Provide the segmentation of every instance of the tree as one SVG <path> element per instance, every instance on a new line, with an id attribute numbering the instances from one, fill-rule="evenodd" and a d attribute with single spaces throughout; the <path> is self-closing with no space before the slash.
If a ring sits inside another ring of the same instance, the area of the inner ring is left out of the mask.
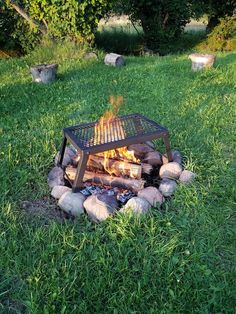
<path id="1" fill-rule="evenodd" d="M 191 5 L 189 0 L 147 0 L 121 0 L 119 1 L 115 1 L 115 11 L 129 15 L 131 21 L 140 22 L 144 32 L 144 36 L 146 41 L 147 46 L 152 49 L 161 51 L 161 46 L 171 40 L 179 36 L 183 30 L 185 25 L 189 22 L 191 15 Z"/>
<path id="2" fill-rule="evenodd" d="M 208 31 L 212 31 L 214 27 L 220 23 L 220 19 L 225 17 L 226 16 L 231 16 L 235 13 L 236 7 L 236 0 L 192 0 L 193 10 L 194 16 L 196 17 L 200 17 L 204 14 L 208 14 L 208 23 L 207 27 Z"/>
<path id="3" fill-rule="evenodd" d="M 17 14 L 17 25 L 15 34 L 25 46 L 29 43 L 29 46 L 39 39 L 40 39 L 42 35 L 47 35 L 54 39 L 62 39 L 68 37 L 72 40 L 77 41 L 92 41 L 99 21 L 105 14 L 109 7 L 109 0 L 69 0 L 4 0 L 0 8 L 4 6 L 16 16 Z"/>

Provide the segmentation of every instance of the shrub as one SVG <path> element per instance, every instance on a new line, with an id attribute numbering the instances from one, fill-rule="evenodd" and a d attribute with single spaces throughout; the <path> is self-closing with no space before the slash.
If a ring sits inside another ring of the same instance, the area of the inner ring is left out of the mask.
<path id="1" fill-rule="evenodd" d="M 220 22 L 209 34 L 206 40 L 196 47 L 200 50 L 204 50 L 202 49 L 213 51 L 229 51 L 236 50 L 236 14 L 233 14 L 235 15 L 225 17 L 220 19 Z"/>
<path id="2" fill-rule="evenodd" d="M 94 33 L 97 27 L 99 21 L 105 14 L 109 6 L 107 0 L 80 0 L 82 1 L 74 0 L 50 0 L 46 1 L 38 0 L 28 0 L 14 1 L 8 0 L 4 2 L 7 4 L 7 8 L 17 16 L 16 28 L 14 34 L 15 39 L 18 39 L 25 50 L 31 49 L 41 38 L 45 34 L 53 39 L 61 39 L 68 38 L 76 42 L 91 42 L 94 38 Z"/>

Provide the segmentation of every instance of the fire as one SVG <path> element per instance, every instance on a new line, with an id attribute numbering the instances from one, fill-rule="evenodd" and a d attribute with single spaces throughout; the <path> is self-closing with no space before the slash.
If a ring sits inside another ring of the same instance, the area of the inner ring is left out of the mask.
<path id="1" fill-rule="evenodd" d="M 109 110 L 107 110 L 97 123 L 95 127 L 95 132 L 94 141 L 99 144 L 114 141 L 120 140 L 125 138 L 125 130 L 123 126 L 123 121 L 118 119 L 117 115 L 121 106 L 124 104 L 124 100 L 122 96 L 110 96 L 109 101 L 112 106 Z M 128 151 L 127 147 L 123 147 L 96 154 L 104 157 L 104 167 L 105 171 L 112 175 L 112 174 L 116 175 L 116 169 L 115 169 L 109 165 L 109 159 L 115 159 L 124 160 L 137 163 L 141 162 L 134 156 L 134 151 Z M 123 167 L 126 166 L 124 162 Z M 122 162 L 121 165 L 122 168 Z"/>

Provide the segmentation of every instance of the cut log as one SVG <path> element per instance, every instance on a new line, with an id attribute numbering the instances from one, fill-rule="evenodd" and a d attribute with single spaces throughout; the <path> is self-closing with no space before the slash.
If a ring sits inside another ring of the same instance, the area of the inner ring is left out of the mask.
<path id="1" fill-rule="evenodd" d="M 194 53 L 196 54 L 191 54 L 189 55 L 189 59 L 191 59 L 192 63 L 192 70 L 195 71 L 201 70 L 205 68 L 208 68 L 213 66 L 215 60 L 215 56 L 210 54 L 202 54 Z"/>
<path id="2" fill-rule="evenodd" d="M 121 176 L 127 176 L 131 178 L 140 179 L 142 173 L 142 169 L 141 165 L 136 164 L 124 161 L 116 160 L 108 158 L 106 158 L 94 155 L 90 155 L 87 165 L 87 167 L 90 171 L 92 168 L 92 170 L 96 169 L 108 172 L 110 175 Z"/>
<path id="3" fill-rule="evenodd" d="M 110 53 L 105 56 L 104 62 L 107 66 L 108 65 L 116 67 L 124 66 L 125 62 L 123 56 L 119 55 L 120 54 Z"/>
<path id="4" fill-rule="evenodd" d="M 119 177 L 115 177 L 105 174 L 100 174 L 88 171 L 87 172 L 86 170 L 83 178 L 83 182 L 93 182 L 97 184 L 109 185 L 113 187 L 118 187 L 131 190 L 135 193 L 137 193 L 144 188 L 145 180 L 141 179 L 128 179 Z M 66 167 L 65 173 L 72 183 L 75 179 L 77 169 L 70 166 Z"/>
<path id="5" fill-rule="evenodd" d="M 56 77 L 56 73 L 58 68 L 58 65 L 56 64 L 42 64 L 38 65 L 32 66 L 30 70 L 32 75 L 33 81 L 40 83 L 49 83 L 54 81 Z"/>
<path id="6" fill-rule="evenodd" d="M 106 159 L 102 156 L 94 155 L 90 155 L 87 164 L 87 169 L 90 170 L 96 170 L 105 171 L 111 174 L 118 176 L 127 176 L 131 178 L 140 179 L 143 172 L 145 174 L 150 174 L 153 169 L 154 168 L 150 165 L 146 163 L 136 164 L 128 161 L 118 160 L 113 159 L 109 158 Z M 72 164 L 76 167 L 78 164 L 79 158 L 77 155 Z"/>

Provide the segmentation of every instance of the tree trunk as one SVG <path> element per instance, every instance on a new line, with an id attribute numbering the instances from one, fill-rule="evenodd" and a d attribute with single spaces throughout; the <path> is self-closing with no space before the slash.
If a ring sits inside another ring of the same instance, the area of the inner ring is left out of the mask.
<path id="1" fill-rule="evenodd" d="M 12 7 L 13 8 L 30 24 L 39 29 L 39 30 L 42 34 L 46 34 L 47 32 L 46 28 L 41 24 L 32 19 L 25 11 L 23 8 L 18 5 L 13 1 L 10 1 L 10 3 Z"/>
<path id="2" fill-rule="evenodd" d="M 215 26 L 219 23 L 219 18 L 216 16 L 210 16 L 208 21 L 207 28 L 207 32 L 211 32 Z"/>

